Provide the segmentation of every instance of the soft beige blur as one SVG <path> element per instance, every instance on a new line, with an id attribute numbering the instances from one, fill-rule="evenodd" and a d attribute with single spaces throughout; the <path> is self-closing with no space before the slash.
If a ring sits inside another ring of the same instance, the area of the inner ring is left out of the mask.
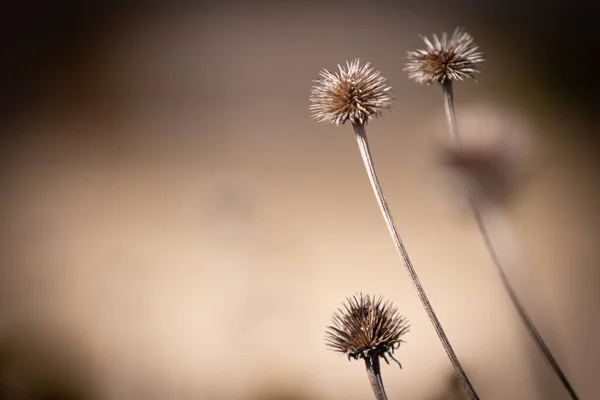
<path id="1" fill-rule="evenodd" d="M 453 29 L 455 22 L 346 5 L 343 12 L 334 6 L 257 7 L 228 5 L 192 15 L 139 18 L 125 21 L 91 45 L 77 65 L 64 66 L 19 121 L 4 175 L 0 330 L 59 327 L 82 348 L 103 399 L 252 399 L 256 398 L 359 399 L 372 397 L 363 365 L 323 349 L 324 327 L 344 298 L 358 291 L 380 294 L 392 300 L 413 325 L 397 355 L 405 369 L 384 365 L 382 374 L 390 399 L 443 399 L 451 374 L 449 363 L 388 236 L 366 178 L 349 126 L 337 127 L 317 125 L 308 115 L 309 86 L 320 70 L 357 56 L 373 62 L 391 82 L 396 92 L 395 111 L 368 125 L 375 163 L 406 245 L 433 305 L 479 394 L 486 399 L 562 399 L 567 397 L 525 333 L 494 272 L 472 219 L 455 208 L 437 189 L 431 145 L 431 119 L 443 114 L 441 89 L 412 84 L 402 72 L 405 51 L 420 45 L 417 34 Z M 587 151 L 562 133 L 588 129 L 570 118 L 568 110 L 544 103 L 545 95 L 516 73 L 504 79 L 500 68 L 510 53 L 495 44 L 495 33 L 474 29 L 488 61 L 477 84 L 468 81 L 454 87 L 458 109 L 470 102 L 514 99 L 537 127 L 536 174 L 509 211 L 525 251 L 527 279 L 515 283 L 535 322 L 582 398 L 593 399 L 599 354 L 595 339 L 600 333 L 595 282 L 599 279 L 598 218 L 594 218 L 598 195 L 590 189 L 596 175 L 586 159 Z M 534 104 L 518 103 L 524 90 Z"/>

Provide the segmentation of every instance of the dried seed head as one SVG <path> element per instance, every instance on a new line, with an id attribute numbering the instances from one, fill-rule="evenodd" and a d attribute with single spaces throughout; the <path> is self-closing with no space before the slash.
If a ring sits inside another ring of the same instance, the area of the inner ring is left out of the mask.
<path id="1" fill-rule="evenodd" d="M 350 62 L 346 61 L 346 67 L 338 66 L 339 72 L 334 73 L 325 69 L 320 72 L 320 78 L 314 81 L 315 85 L 312 88 L 310 98 L 310 109 L 315 119 L 319 122 L 335 124 L 343 124 L 348 120 L 354 124 L 365 124 L 374 117 L 381 116 L 383 110 L 391 110 L 391 99 L 390 94 L 392 89 L 379 71 L 374 70 L 371 63 L 367 63 L 361 66 L 358 58 Z"/>
<path id="2" fill-rule="evenodd" d="M 434 34 L 432 43 L 428 38 L 421 36 L 426 45 L 426 49 L 418 49 L 407 53 L 407 62 L 404 69 L 408 74 L 409 78 L 419 83 L 430 84 L 436 82 L 442 83 L 452 80 L 463 80 L 467 78 L 474 78 L 474 74 L 479 72 L 475 66 L 484 61 L 483 54 L 479 52 L 472 36 L 465 32 L 461 28 L 457 28 L 451 38 L 448 40 L 447 33 L 443 33 L 441 38 Z"/>
<path id="3" fill-rule="evenodd" d="M 326 334 L 326 345 L 330 350 L 346 354 L 350 358 L 382 357 L 388 362 L 386 355 L 393 359 L 393 352 L 399 347 L 402 342 L 401 338 L 409 329 L 406 319 L 399 315 L 396 308 L 389 302 L 384 303 L 381 297 L 372 299 L 367 295 L 361 293 L 349 298 L 343 305 L 344 309 L 337 309 L 332 318 L 333 326 L 328 326 Z"/>
<path id="4" fill-rule="evenodd" d="M 452 185 L 461 198 L 466 200 L 468 196 L 482 205 L 501 205 L 509 201 L 527 175 L 527 166 L 530 156 L 531 134 L 529 124 L 523 117 L 511 110 L 499 106 L 481 105 L 464 107 L 456 114 L 461 140 L 459 144 L 448 136 L 443 127 L 439 129 L 445 133 L 440 138 L 437 150 L 438 161 L 444 172 L 444 182 Z M 444 124 L 440 121 L 440 126 Z"/>

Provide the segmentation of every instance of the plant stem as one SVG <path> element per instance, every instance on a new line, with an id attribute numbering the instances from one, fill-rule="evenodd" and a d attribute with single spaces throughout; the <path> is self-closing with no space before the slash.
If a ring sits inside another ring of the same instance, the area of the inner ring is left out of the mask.
<path id="1" fill-rule="evenodd" d="M 386 394 L 381 376 L 379 358 L 376 356 L 369 356 L 364 358 L 366 366 L 367 373 L 376 398 L 378 400 L 387 400 L 387 396 Z"/>
<path id="2" fill-rule="evenodd" d="M 556 374 L 559 378 L 573 400 L 579 400 L 577 395 L 547 346 L 534 324 L 532 320 L 513 289 L 503 269 L 497 253 L 494 247 L 480 211 L 476 205 L 471 202 L 471 205 L 478 227 L 480 233 L 483 238 L 485 245 L 503 284 L 510 298 L 520 317 L 538 348 L 551 366 Z"/>
<path id="3" fill-rule="evenodd" d="M 479 232 L 483 239 L 487 251 L 500 278 L 502 283 L 523 323 L 538 348 L 559 378 L 573 400 L 578 400 L 578 397 L 571 385 L 535 326 L 531 318 L 512 287 L 504 270 L 503 266 L 492 242 L 486 225 L 482 216 L 481 211 L 473 197 L 469 193 L 469 204 L 476 221 Z M 451 136 L 460 144 L 460 138 L 457 126 L 454 108 L 452 86 L 452 82 L 449 80 L 442 84 L 446 114 Z"/>
<path id="4" fill-rule="evenodd" d="M 453 349 L 434 311 L 415 271 L 396 226 L 386 201 L 376 173 L 370 150 L 364 125 L 360 124 L 353 124 L 356 139 L 371 185 L 390 234 L 392 236 L 398 252 L 403 262 L 426 312 L 429 317 L 440 340 L 460 380 L 468 394 L 471 400 L 478 400 L 479 398 L 470 382 Z"/>
<path id="5" fill-rule="evenodd" d="M 454 108 L 453 95 L 453 89 L 451 80 L 447 80 L 442 84 L 444 96 L 444 103 L 447 120 L 450 128 L 450 132 L 453 139 L 460 143 L 460 139 L 457 126 Z"/>

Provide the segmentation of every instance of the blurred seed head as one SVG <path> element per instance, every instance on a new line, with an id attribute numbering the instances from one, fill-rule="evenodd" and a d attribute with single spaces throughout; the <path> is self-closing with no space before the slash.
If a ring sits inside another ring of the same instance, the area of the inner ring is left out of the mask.
<path id="1" fill-rule="evenodd" d="M 407 52 L 407 61 L 404 69 L 407 73 L 409 78 L 419 83 L 431 84 L 436 82 L 441 83 L 452 80 L 463 80 L 467 78 L 474 78 L 474 73 L 479 73 L 476 65 L 484 61 L 482 53 L 478 49 L 472 36 L 458 27 L 449 39 L 446 31 L 439 38 L 435 33 L 431 42 L 427 37 L 421 36 L 427 48 Z"/>
<path id="2" fill-rule="evenodd" d="M 334 73 L 325 69 L 320 72 L 320 78 L 314 81 L 315 85 L 312 88 L 310 98 L 310 110 L 314 119 L 320 122 L 339 125 L 349 121 L 354 124 L 367 124 L 372 118 L 381 116 L 384 110 L 391 110 L 391 99 L 390 94 L 392 89 L 379 71 L 374 70 L 371 63 L 367 63 L 361 66 L 358 58 L 350 62 L 346 61 L 346 67 L 338 66 L 339 71 Z"/>
<path id="3" fill-rule="evenodd" d="M 438 163 L 444 173 L 444 181 L 465 201 L 469 196 L 481 205 L 504 205 L 512 196 L 523 182 L 527 172 L 527 163 L 530 157 L 530 138 L 531 130 L 526 120 L 515 112 L 498 106 L 479 105 L 461 108 L 457 114 L 457 123 L 461 140 L 459 144 L 447 134 L 447 127 L 441 128 L 444 123 L 440 122 L 440 134 L 436 153 Z"/>
<path id="4" fill-rule="evenodd" d="M 382 297 L 376 298 L 361 293 L 347 299 L 343 306 L 334 313 L 332 318 L 333 326 L 328 326 L 326 333 L 326 345 L 329 350 L 344 353 L 350 358 L 382 357 L 388 362 L 386 355 L 393 359 L 393 353 L 402 343 L 401 337 L 409 331 L 409 326 L 405 318 L 400 315 L 391 302 L 383 302 Z"/>

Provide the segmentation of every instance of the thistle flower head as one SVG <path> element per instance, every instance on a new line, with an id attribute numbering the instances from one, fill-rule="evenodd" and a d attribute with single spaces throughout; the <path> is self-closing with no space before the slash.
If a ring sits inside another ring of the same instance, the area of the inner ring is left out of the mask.
<path id="1" fill-rule="evenodd" d="M 310 109 L 315 119 L 319 122 L 328 123 L 339 125 L 349 121 L 354 124 L 365 124 L 374 117 L 381 116 L 383 110 L 391 110 L 391 99 L 390 94 L 392 89 L 379 71 L 374 70 L 371 63 L 367 63 L 361 66 L 358 58 L 350 62 L 346 61 L 346 67 L 338 66 L 339 72 L 331 72 L 325 69 L 320 72 L 320 78 L 314 81 L 315 85 L 312 88 L 310 98 Z"/>
<path id="2" fill-rule="evenodd" d="M 330 350 L 346 354 L 349 358 L 383 357 L 388 364 L 386 355 L 396 361 L 393 356 L 393 352 L 399 347 L 402 342 L 401 338 L 409 329 L 406 319 L 400 315 L 391 302 L 383 302 L 382 297 L 376 298 L 361 293 L 347 299 L 343 306 L 335 312 L 332 318 L 333 326 L 328 326 L 326 334 L 326 345 Z"/>
<path id="3" fill-rule="evenodd" d="M 426 45 L 426 49 L 418 49 L 407 53 L 407 62 L 404 69 L 408 74 L 409 78 L 419 83 L 431 84 L 435 82 L 442 83 L 453 80 L 463 80 L 467 78 L 474 78 L 474 73 L 479 73 L 476 65 L 484 61 L 482 53 L 478 49 L 472 36 L 465 32 L 461 28 L 457 28 L 449 40 L 446 32 L 442 33 L 441 38 L 434 34 L 432 41 L 425 37 L 421 36 Z"/>

